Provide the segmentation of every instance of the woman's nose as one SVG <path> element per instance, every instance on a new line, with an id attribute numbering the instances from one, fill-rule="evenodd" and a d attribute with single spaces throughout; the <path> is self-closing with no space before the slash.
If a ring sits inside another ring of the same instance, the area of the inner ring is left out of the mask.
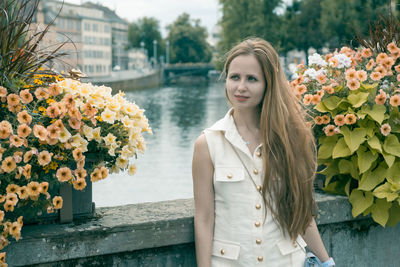
<path id="1" fill-rule="evenodd" d="M 246 90 L 247 86 L 246 88 L 246 83 L 245 79 L 241 79 L 238 85 L 238 90 L 242 91 Z"/>

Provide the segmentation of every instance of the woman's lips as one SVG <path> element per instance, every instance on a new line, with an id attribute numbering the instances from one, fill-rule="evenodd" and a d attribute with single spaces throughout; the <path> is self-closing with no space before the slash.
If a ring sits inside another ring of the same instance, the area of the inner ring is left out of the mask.
<path id="1" fill-rule="evenodd" d="M 241 101 L 246 101 L 249 97 L 239 95 L 235 95 L 235 97 L 237 100 L 243 102 Z"/>

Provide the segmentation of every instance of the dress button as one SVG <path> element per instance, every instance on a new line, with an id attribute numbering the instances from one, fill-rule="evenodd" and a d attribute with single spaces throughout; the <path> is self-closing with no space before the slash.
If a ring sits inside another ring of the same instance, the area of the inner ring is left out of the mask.
<path id="1" fill-rule="evenodd" d="M 225 250 L 223 249 L 222 248 L 220 252 L 222 256 L 223 255 L 225 254 Z"/>
<path id="2" fill-rule="evenodd" d="M 258 244 L 258 245 L 262 243 L 262 240 L 258 239 L 256 240 L 256 244 Z"/>
<path id="3" fill-rule="evenodd" d="M 261 205 L 260 204 L 256 204 L 255 207 L 256 209 L 260 209 L 261 207 Z"/>
<path id="4" fill-rule="evenodd" d="M 258 170 L 256 169 L 254 169 L 253 172 L 254 174 L 258 174 Z"/>
<path id="5" fill-rule="evenodd" d="M 258 258 L 257 258 L 259 262 L 262 262 L 263 261 L 263 257 L 262 256 L 258 256 Z"/>
<path id="6" fill-rule="evenodd" d="M 293 242 L 293 246 L 296 247 L 298 246 L 296 242 L 294 240 Z"/>
<path id="7" fill-rule="evenodd" d="M 227 178 L 231 179 L 233 176 L 230 172 L 227 176 Z"/>
<path id="8" fill-rule="evenodd" d="M 261 157 L 261 152 L 259 151 L 257 151 L 256 154 L 257 157 Z"/>
<path id="9" fill-rule="evenodd" d="M 257 190 L 261 192 L 262 191 L 262 187 L 263 186 L 259 185 L 257 186 Z"/>
<path id="10" fill-rule="evenodd" d="M 258 227 L 262 224 L 261 223 L 257 221 L 256 223 L 255 221 L 255 226 Z"/>

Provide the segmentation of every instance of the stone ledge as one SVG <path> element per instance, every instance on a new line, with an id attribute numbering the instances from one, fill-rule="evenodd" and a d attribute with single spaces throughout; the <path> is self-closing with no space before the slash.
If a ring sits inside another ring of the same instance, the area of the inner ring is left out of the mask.
<path id="1" fill-rule="evenodd" d="M 16 266 L 45 263 L 133 251 L 144 249 L 176 245 L 194 242 L 193 222 L 194 210 L 193 199 L 176 200 L 151 203 L 145 203 L 106 208 L 97 208 L 94 219 L 83 221 L 78 221 L 68 224 L 30 225 L 23 227 L 22 236 L 19 242 L 12 242 L 5 249 L 9 266 Z M 328 224 L 354 220 L 351 215 L 351 207 L 346 197 L 321 194 L 317 193 L 316 198 L 319 209 L 318 224 Z"/>

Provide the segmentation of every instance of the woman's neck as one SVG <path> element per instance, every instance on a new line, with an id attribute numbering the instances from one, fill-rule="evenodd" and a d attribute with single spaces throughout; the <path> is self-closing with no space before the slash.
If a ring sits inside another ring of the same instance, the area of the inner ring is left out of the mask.
<path id="1" fill-rule="evenodd" d="M 233 112 L 233 117 L 237 128 L 249 131 L 259 130 L 260 126 L 260 111 L 257 109 L 234 109 Z"/>

